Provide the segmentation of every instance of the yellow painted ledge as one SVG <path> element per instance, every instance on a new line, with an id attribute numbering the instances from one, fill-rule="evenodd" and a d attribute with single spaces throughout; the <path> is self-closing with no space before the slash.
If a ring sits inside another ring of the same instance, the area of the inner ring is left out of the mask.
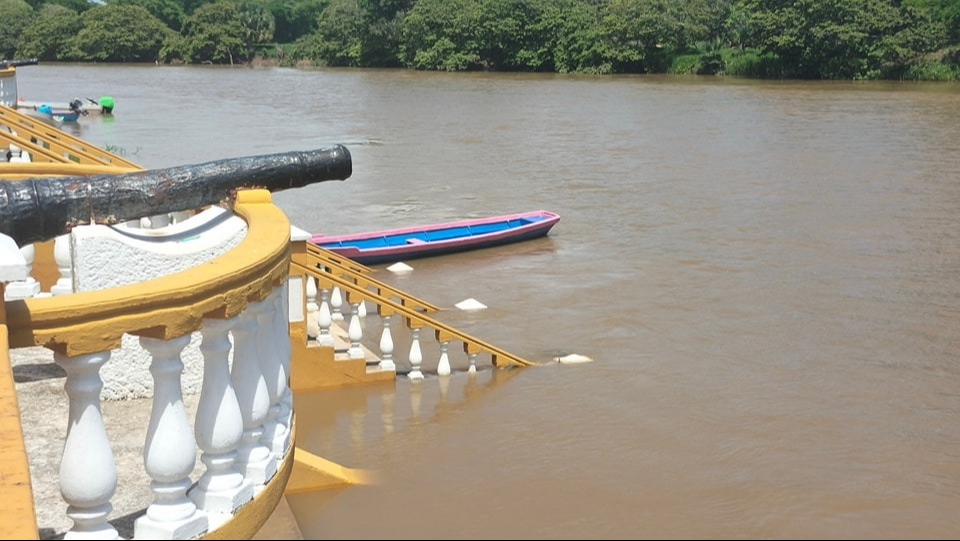
<path id="1" fill-rule="evenodd" d="M 38 534 L 27 454 L 24 444 L 18 403 L 8 351 L 6 326 L 0 324 L 0 394 L 0 409 L 3 413 L 0 417 L 0 507 L 3 518 L 0 522 L 0 539 L 16 539 L 33 540 L 38 539 Z M 3 293 L 3 288 L 0 284 L 0 297 Z"/>
<path id="2" fill-rule="evenodd" d="M 345 467 L 301 449 L 297 447 L 293 473 L 286 487 L 286 494 L 297 494 L 353 485 L 374 484 L 374 477 L 372 473 L 366 470 L 353 469 Z"/>

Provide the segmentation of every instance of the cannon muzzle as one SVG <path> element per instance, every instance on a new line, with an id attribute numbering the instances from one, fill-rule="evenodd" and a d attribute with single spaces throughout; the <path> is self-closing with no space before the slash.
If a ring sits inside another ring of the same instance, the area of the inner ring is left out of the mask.
<path id="1" fill-rule="evenodd" d="M 198 209 L 211 204 L 231 204 L 239 188 L 262 188 L 273 192 L 330 180 L 346 180 L 352 173 L 351 154 L 342 144 L 320 149 L 227 159 L 198 164 L 118 174 L 59 177 L 37 177 L 13 181 L 0 179 L 0 232 L 13 238 L 19 246 L 52 238 L 68 232 L 77 225 L 96 224 L 110 225 L 139 218 L 178 211 Z"/>

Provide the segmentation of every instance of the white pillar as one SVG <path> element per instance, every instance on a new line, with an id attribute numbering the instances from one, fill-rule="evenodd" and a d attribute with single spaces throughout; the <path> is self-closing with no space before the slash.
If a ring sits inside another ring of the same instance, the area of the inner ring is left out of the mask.
<path id="1" fill-rule="evenodd" d="M 308 338 L 316 339 L 320 336 L 319 313 L 319 306 L 317 302 L 317 298 L 318 290 L 314 276 L 306 275 L 306 299 L 307 321 L 307 334 Z"/>
<path id="2" fill-rule="evenodd" d="M 281 410 L 279 421 L 286 429 L 283 444 L 284 453 L 289 449 L 290 441 L 290 429 L 292 422 L 293 400 L 293 393 L 289 386 L 290 382 L 292 349 L 290 337 L 290 327 L 289 312 L 284 309 L 289 303 L 289 291 L 281 286 L 277 288 L 278 292 L 274 298 L 276 305 L 274 324 L 276 325 L 278 338 L 277 355 L 279 356 L 283 373 L 280 378 L 282 389 L 280 400 Z M 278 452 L 275 446 L 274 453 Z"/>
<path id="3" fill-rule="evenodd" d="M 382 318 L 383 328 L 379 345 L 381 356 L 379 363 L 380 368 L 384 370 L 397 370 L 393 358 L 394 345 L 390 328 L 392 315 L 387 315 Z"/>
<path id="4" fill-rule="evenodd" d="M 319 333 L 317 337 L 318 344 L 333 347 L 334 341 L 330 329 L 332 325 L 332 317 L 330 305 L 328 298 L 330 292 L 329 288 L 324 287 L 320 289 L 321 301 L 317 315 L 317 321 L 319 329 Z"/>
<path id="5" fill-rule="evenodd" d="M 181 378 L 183 367 L 181 352 L 192 339 L 189 333 L 170 340 L 140 337 L 140 345 L 152 355 L 150 369 L 154 382 L 154 393 L 150 420 L 143 453 L 145 470 L 153 481 L 149 484 L 155 498 L 144 514 L 135 521 L 135 539 L 189 539 L 207 531 L 209 523 L 205 513 L 199 512 L 195 504 L 186 494 L 192 483 L 190 477 L 196 461 L 196 450 L 193 436 L 182 399 Z"/>
<path id="6" fill-rule="evenodd" d="M 99 396 L 103 385 L 99 373 L 100 367 L 110 358 L 110 351 L 68 357 L 59 353 L 54 353 L 54 361 L 66 371 L 65 390 L 69 399 L 68 427 L 59 472 L 61 495 L 68 505 L 66 514 L 75 524 L 65 535 L 64 539 L 118 539 L 117 530 L 106 520 L 112 510 L 111 499 L 117 487 L 117 471 L 101 415 Z"/>
<path id="7" fill-rule="evenodd" d="M 342 305 L 343 303 L 342 294 L 339 286 L 334 286 L 332 290 L 330 303 L 332 312 L 331 316 L 333 320 L 343 320 L 344 318 L 342 311 Z"/>
<path id="8" fill-rule="evenodd" d="M 258 344 L 257 319 L 253 308 L 248 305 L 247 309 L 240 315 L 238 323 L 233 330 L 235 344 L 232 380 L 237 396 L 243 418 L 244 430 L 238 452 L 237 464 L 254 486 L 260 485 L 271 479 L 276 472 L 277 462 L 272 452 L 260 442 L 264 432 L 264 422 L 270 407 L 270 397 L 258 357 Z"/>
<path id="9" fill-rule="evenodd" d="M 411 364 L 411 370 L 408 374 L 408 378 L 416 380 L 422 379 L 425 377 L 421 371 L 422 355 L 419 339 L 421 328 L 419 327 L 412 327 L 412 336 L 409 356 L 409 360 Z"/>
<path id="10" fill-rule="evenodd" d="M 477 358 L 478 352 L 468 352 L 469 365 L 468 374 L 476 374 L 477 370 L 476 364 L 477 362 Z"/>
<path id="11" fill-rule="evenodd" d="M 438 363 L 437 374 L 441 376 L 447 376 L 451 374 L 451 368 L 448 355 L 448 350 L 449 340 L 442 340 L 440 343 L 440 357 Z"/>
<path id="12" fill-rule="evenodd" d="M 287 450 L 285 444 L 287 430 L 280 417 L 282 409 L 281 401 L 286 385 L 286 373 L 280 358 L 280 340 L 276 323 L 276 307 L 275 293 L 258 303 L 255 312 L 259 327 L 258 340 L 260 361 L 266 383 L 270 404 L 264 424 L 264 433 L 261 439 L 261 443 L 271 450 L 277 459 L 282 459 Z"/>
<path id="13" fill-rule="evenodd" d="M 348 329 L 348 333 L 351 343 L 347 353 L 350 359 L 365 359 L 365 354 L 360 344 L 362 339 L 362 328 L 360 320 L 359 310 L 360 300 L 351 304 L 351 314 Z"/>
<path id="14" fill-rule="evenodd" d="M 60 295 L 74 292 L 72 265 L 71 238 L 69 234 L 56 237 L 54 244 L 54 259 L 59 271 L 60 276 L 55 284 L 51 288 L 52 295 Z"/>
<path id="15" fill-rule="evenodd" d="M 25 299 L 34 297 L 40 293 L 40 283 L 31 275 L 35 254 L 35 248 L 33 243 L 29 243 L 19 249 L 25 263 L 27 275 L 24 280 L 19 280 L 8 283 L 5 289 L 5 300 Z"/>
<path id="16" fill-rule="evenodd" d="M 194 431 L 197 443 L 202 451 L 201 460 L 207 468 L 194 488 L 189 493 L 190 498 L 202 509 L 210 513 L 231 513 L 253 498 L 253 486 L 236 466 L 237 450 L 243 431 L 243 420 L 236 394 L 231 383 L 229 367 L 229 354 L 231 346 L 228 336 L 229 329 L 238 322 L 236 317 L 226 320 L 204 319 L 202 333 L 203 339 L 199 347 L 204 358 L 203 382 L 196 417 Z"/>

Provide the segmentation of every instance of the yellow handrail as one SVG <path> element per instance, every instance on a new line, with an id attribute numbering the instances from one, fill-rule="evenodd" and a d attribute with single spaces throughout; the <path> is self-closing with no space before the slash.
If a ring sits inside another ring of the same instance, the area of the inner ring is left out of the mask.
<path id="1" fill-rule="evenodd" d="M 315 259 L 306 265 L 292 261 L 291 266 L 297 270 L 315 277 L 319 280 L 327 280 L 362 299 L 380 306 L 388 307 L 392 312 L 402 314 L 413 327 L 427 326 L 434 329 L 438 339 L 457 339 L 463 343 L 465 351 L 470 352 L 484 351 L 492 355 L 492 363 L 496 366 L 507 363 L 519 366 L 531 366 L 536 364 L 519 357 L 434 319 L 404 304 L 392 300 L 358 285 L 354 282 L 365 277 L 359 276 L 354 276 L 348 279 L 318 270 Z M 400 292 L 401 296 L 406 295 Z"/>
<path id="2" fill-rule="evenodd" d="M 399 297 L 403 305 L 416 309 L 421 309 L 428 312 L 440 311 L 440 307 L 402 291 L 365 274 L 367 272 L 371 272 L 369 268 L 348 260 L 343 263 L 341 256 L 307 241 L 307 254 L 324 265 L 333 269 L 338 273 L 351 277 L 356 285 L 366 289 L 372 286 L 377 288 L 381 295 Z"/>
<path id="3" fill-rule="evenodd" d="M 111 165 L 133 169 L 143 169 L 139 165 L 89 143 L 83 140 L 52 126 L 34 120 L 30 117 L 6 105 L 0 105 L 0 126 L 6 126 L 17 133 L 16 137 L 19 141 L 32 144 L 31 151 L 36 151 L 34 140 L 45 142 L 45 146 L 54 152 L 42 153 L 44 157 L 52 161 L 92 164 Z M 18 146 L 23 147 L 20 142 L 13 142 Z"/>

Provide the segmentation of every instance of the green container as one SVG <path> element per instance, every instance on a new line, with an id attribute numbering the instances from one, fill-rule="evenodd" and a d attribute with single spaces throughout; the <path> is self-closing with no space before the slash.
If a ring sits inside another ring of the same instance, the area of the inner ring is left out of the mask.
<path id="1" fill-rule="evenodd" d="M 104 96 L 98 99 L 99 105 L 103 108 L 104 112 L 111 112 L 115 105 L 114 98 L 110 96 Z"/>

